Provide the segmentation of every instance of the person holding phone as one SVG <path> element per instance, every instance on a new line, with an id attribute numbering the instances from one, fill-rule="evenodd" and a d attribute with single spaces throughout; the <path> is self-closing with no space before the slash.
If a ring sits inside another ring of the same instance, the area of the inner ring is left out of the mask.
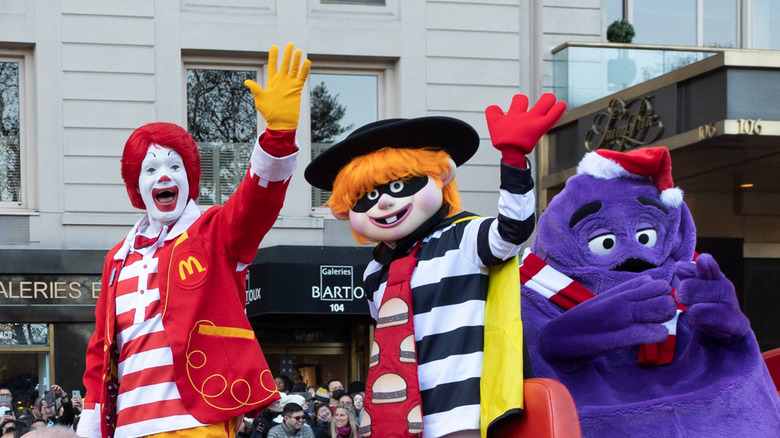
<path id="1" fill-rule="evenodd" d="M 38 401 L 36 406 L 42 417 L 46 421 L 49 426 L 58 424 L 70 427 L 74 422 L 76 415 L 73 402 L 70 396 L 58 384 L 52 384 L 49 390 L 46 390 L 44 394 Z"/>
<path id="2" fill-rule="evenodd" d="M 263 411 L 252 421 L 252 425 L 250 438 L 266 438 L 271 428 L 278 424 L 273 420 L 282 414 L 282 409 L 281 400 L 276 400 L 268 408 Z"/>
<path id="3" fill-rule="evenodd" d="M 79 417 L 83 408 L 83 401 L 80 390 L 71 390 L 71 400 L 73 405 L 74 411 L 76 418 L 80 418 Z M 75 426 L 76 421 L 74 421 Z"/>
<path id="4" fill-rule="evenodd" d="M 14 415 L 13 409 L 12 409 L 10 400 L 4 398 L 0 398 L 0 422 L 4 422 L 12 421 L 16 419 Z"/>
<path id="5" fill-rule="evenodd" d="M 315 423 L 312 428 L 315 438 L 330 438 L 330 424 L 332 417 L 332 412 L 328 404 L 326 403 L 315 402 Z"/>

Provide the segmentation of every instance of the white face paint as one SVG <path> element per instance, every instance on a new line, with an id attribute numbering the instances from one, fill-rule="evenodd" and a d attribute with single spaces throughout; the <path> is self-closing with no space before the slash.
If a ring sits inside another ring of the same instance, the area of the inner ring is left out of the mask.
<path id="1" fill-rule="evenodd" d="M 189 187 L 186 170 L 181 155 L 173 149 L 153 144 L 149 148 L 143 161 L 138 181 L 138 189 L 145 204 L 150 226 L 148 231 L 157 232 L 165 225 L 170 225 L 176 222 L 183 212 L 188 202 Z"/>
<path id="2" fill-rule="evenodd" d="M 379 242 L 392 243 L 409 235 L 435 214 L 442 206 L 443 198 L 442 189 L 438 187 L 434 178 L 428 177 L 427 183 L 414 193 L 407 196 L 397 197 L 390 196 L 392 192 L 397 191 L 400 195 L 403 190 L 403 181 L 401 188 L 397 188 L 398 180 L 388 184 L 390 192 L 373 191 L 365 196 L 376 196 L 375 204 L 363 213 L 354 209 L 349 212 L 349 219 L 351 226 L 356 233 L 370 240 Z"/>

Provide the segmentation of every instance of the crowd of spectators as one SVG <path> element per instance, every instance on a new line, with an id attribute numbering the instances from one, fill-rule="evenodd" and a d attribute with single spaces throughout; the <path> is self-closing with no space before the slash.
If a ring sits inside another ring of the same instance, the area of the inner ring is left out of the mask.
<path id="1" fill-rule="evenodd" d="M 352 382 L 347 393 L 341 380 L 331 380 L 318 387 L 308 387 L 303 383 L 294 384 L 286 375 L 275 378 L 281 398 L 259 414 L 256 418 L 247 418 L 240 424 L 236 437 L 241 438 L 359 438 L 357 430 L 362 416 L 365 386 L 360 382 Z M 39 438 L 43 437 L 58 438 L 76 437 L 75 432 L 83 406 L 80 392 L 76 390 L 69 393 L 54 383 L 34 400 L 18 397 L 7 387 L 0 387 L 0 438 Z"/>
<path id="2" fill-rule="evenodd" d="M 59 438 L 76 437 L 75 431 L 83 405 L 79 391 L 66 392 L 58 384 L 54 384 L 34 400 L 18 397 L 7 387 L 0 387 L 0 438 L 19 438 L 23 436 L 27 438 L 46 437 Z"/>
<path id="3" fill-rule="evenodd" d="M 343 383 L 339 380 L 331 380 L 318 387 L 307 387 L 304 383 L 293 384 L 289 378 L 276 377 L 276 383 L 283 397 L 253 419 L 246 419 L 237 436 L 243 438 L 359 438 L 357 430 L 362 416 L 365 395 L 364 391 L 365 387 L 361 382 L 352 382 L 349 386 L 349 392 L 345 391 Z"/>

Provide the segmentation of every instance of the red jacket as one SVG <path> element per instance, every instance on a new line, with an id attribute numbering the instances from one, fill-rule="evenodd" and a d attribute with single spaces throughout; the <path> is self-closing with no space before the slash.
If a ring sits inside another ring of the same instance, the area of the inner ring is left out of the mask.
<path id="1" fill-rule="evenodd" d="M 246 291 L 246 268 L 254 259 L 259 243 L 278 217 L 289 180 L 265 182 L 262 186 L 253 162 L 252 170 L 224 206 L 215 206 L 204 213 L 171 243 L 166 241 L 159 256 L 159 281 L 163 328 L 173 353 L 174 378 L 183 403 L 191 415 L 204 424 L 218 423 L 248 412 L 261 410 L 279 398 L 274 381 L 245 313 Z M 124 256 L 116 254 L 124 247 L 122 242 L 109 251 L 103 270 L 101 291 L 96 308 L 96 329 L 88 345 L 84 381 L 87 391 L 84 410 L 95 409 L 96 402 L 100 404 L 100 419 L 106 419 L 106 406 L 111 405 L 107 385 L 112 367 L 117 372 L 110 353 L 115 341 L 115 314 L 116 280 L 124 262 Z M 101 436 L 109 436 L 111 429 L 106 421 L 100 421 Z"/>

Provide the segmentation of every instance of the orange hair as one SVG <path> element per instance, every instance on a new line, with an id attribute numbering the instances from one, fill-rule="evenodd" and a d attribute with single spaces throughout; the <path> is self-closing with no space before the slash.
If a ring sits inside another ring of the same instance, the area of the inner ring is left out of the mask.
<path id="1" fill-rule="evenodd" d="M 450 172 L 450 155 L 444 151 L 430 148 L 416 149 L 387 147 L 371 153 L 354 158 L 350 163 L 340 170 L 333 184 L 333 190 L 331 196 L 326 204 L 336 213 L 343 214 L 348 213 L 360 198 L 377 186 L 385 184 L 395 180 L 406 180 L 419 176 L 431 176 L 442 190 L 443 200 L 442 205 L 450 205 L 450 211 L 448 217 L 457 213 L 460 209 L 461 202 L 455 179 L 443 187 L 441 176 Z M 368 241 L 352 232 L 357 241 L 364 244 Z"/>

